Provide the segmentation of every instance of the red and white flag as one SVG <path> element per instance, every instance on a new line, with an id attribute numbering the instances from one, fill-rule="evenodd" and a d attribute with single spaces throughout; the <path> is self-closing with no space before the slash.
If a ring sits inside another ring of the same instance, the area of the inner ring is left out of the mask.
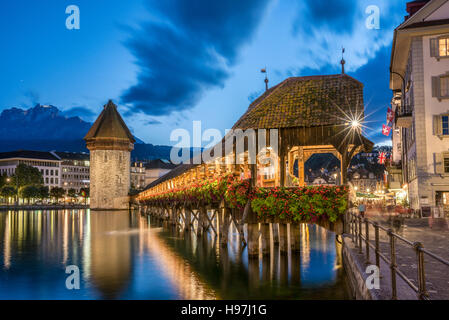
<path id="1" fill-rule="evenodd" d="M 393 123 L 395 115 L 394 114 L 393 110 L 390 108 L 388 108 L 387 111 L 387 123 Z"/>
<path id="2" fill-rule="evenodd" d="M 383 124 L 382 127 L 382 134 L 386 136 L 390 136 L 389 135 L 391 131 L 391 127 L 387 125 Z"/>
<path id="3" fill-rule="evenodd" d="M 380 152 L 378 158 L 378 163 L 381 164 L 385 164 L 386 158 L 386 153 L 384 152 Z"/>

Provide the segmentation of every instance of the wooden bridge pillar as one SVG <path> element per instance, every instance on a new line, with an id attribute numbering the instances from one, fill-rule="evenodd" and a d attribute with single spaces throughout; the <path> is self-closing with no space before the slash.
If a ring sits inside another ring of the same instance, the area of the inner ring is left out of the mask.
<path id="1" fill-rule="evenodd" d="M 171 225 L 175 225 L 176 223 L 176 208 L 171 208 L 173 209 L 169 209 L 170 218 L 169 220 Z"/>
<path id="2" fill-rule="evenodd" d="M 176 226 L 179 224 L 179 213 L 180 209 L 175 208 L 172 212 L 173 212 L 173 222 L 172 224 Z"/>
<path id="3" fill-rule="evenodd" d="M 270 254 L 270 225 L 267 223 L 261 223 L 260 228 L 261 239 L 262 253 L 265 256 Z"/>
<path id="4" fill-rule="evenodd" d="M 271 226 L 272 228 L 273 242 L 275 246 L 279 245 L 279 224 L 275 223 L 272 223 Z"/>
<path id="5" fill-rule="evenodd" d="M 227 246 L 228 240 L 229 231 L 230 223 L 231 222 L 229 213 L 227 208 L 222 208 L 220 209 L 219 210 L 219 214 L 220 220 L 219 218 L 220 228 L 220 242 L 222 246 Z"/>
<path id="6" fill-rule="evenodd" d="M 288 241 L 287 224 L 281 223 L 279 225 L 279 246 L 281 255 L 284 254 L 288 254 Z"/>
<path id="7" fill-rule="evenodd" d="M 248 223 L 247 226 L 247 230 L 248 238 L 247 242 L 248 252 L 248 257 L 251 259 L 258 259 L 259 253 L 259 225 L 256 223 Z"/>
<path id="8" fill-rule="evenodd" d="M 199 233 L 203 233 L 206 232 L 207 228 L 207 220 L 206 215 L 207 217 L 207 212 L 206 208 L 202 207 L 200 207 L 199 212 L 199 220 L 198 229 L 200 230 Z"/>
<path id="9" fill-rule="evenodd" d="M 189 208 L 185 208 L 184 211 L 185 225 L 184 230 L 185 228 L 185 231 L 189 232 L 191 228 L 191 212 Z"/>
<path id="10" fill-rule="evenodd" d="M 301 225 L 299 224 L 291 224 L 290 227 L 290 241 L 292 253 L 296 253 L 300 252 L 301 229 Z"/>
<path id="11" fill-rule="evenodd" d="M 199 238 L 202 234 L 202 216 L 201 209 L 197 209 L 196 212 L 197 222 L 196 233 Z"/>

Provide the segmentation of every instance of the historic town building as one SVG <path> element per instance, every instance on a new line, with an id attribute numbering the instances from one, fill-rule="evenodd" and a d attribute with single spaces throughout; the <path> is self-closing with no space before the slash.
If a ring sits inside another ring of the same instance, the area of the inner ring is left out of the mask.
<path id="1" fill-rule="evenodd" d="M 168 173 L 176 167 L 176 165 L 167 160 L 157 159 L 156 160 L 152 160 L 144 164 L 145 170 L 145 186 L 149 185 L 149 184 Z"/>
<path id="2" fill-rule="evenodd" d="M 61 186 L 66 190 L 74 189 L 79 193 L 81 188 L 89 188 L 90 182 L 90 158 L 89 154 L 85 153 L 65 152 L 54 152 L 62 161 L 61 166 Z"/>
<path id="3" fill-rule="evenodd" d="M 85 137 L 87 147 L 90 151 L 90 208 L 100 210 L 113 210 L 128 209 L 129 207 L 130 174 L 130 153 L 133 149 L 135 140 L 119 113 L 115 104 L 111 101 L 109 101 Z"/>
<path id="4" fill-rule="evenodd" d="M 439 213 L 445 208 L 449 208 L 449 0 L 432 0 L 430 1 L 414 1 L 407 4 L 407 10 L 409 14 L 404 22 L 395 30 L 390 69 L 391 73 L 390 86 L 393 91 L 393 107 L 396 114 L 393 137 L 393 162 L 402 166 L 403 188 L 408 194 L 409 202 L 412 208 L 420 210 L 427 216 L 433 211 Z"/>
<path id="5" fill-rule="evenodd" d="M 138 190 L 143 188 L 147 185 L 145 183 L 145 179 L 146 171 L 143 162 L 133 162 L 131 166 L 131 187 Z"/>
<path id="6" fill-rule="evenodd" d="M 61 186 L 61 168 L 62 162 L 58 155 L 53 152 L 32 151 L 26 150 L 17 150 L 19 151 L 5 152 L 0 153 L 0 175 L 6 175 L 10 177 L 15 174 L 16 167 L 20 164 L 25 164 L 37 168 L 42 174 L 44 185 L 50 188 Z"/>

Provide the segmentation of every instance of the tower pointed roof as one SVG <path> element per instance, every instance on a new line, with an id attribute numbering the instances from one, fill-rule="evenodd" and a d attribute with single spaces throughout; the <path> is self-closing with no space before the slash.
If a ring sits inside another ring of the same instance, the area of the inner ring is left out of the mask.
<path id="1" fill-rule="evenodd" d="M 84 138 L 84 140 L 89 140 L 99 138 L 107 139 L 108 138 L 113 139 L 128 140 L 132 143 L 136 142 L 134 138 L 121 116 L 117 110 L 117 106 L 110 99 L 109 102 L 105 105 L 103 110 L 88 132 Z"/>

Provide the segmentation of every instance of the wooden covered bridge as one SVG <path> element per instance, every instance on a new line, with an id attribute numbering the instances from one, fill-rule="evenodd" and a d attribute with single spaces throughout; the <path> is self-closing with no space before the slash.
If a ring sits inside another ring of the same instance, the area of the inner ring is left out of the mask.
<path id="1" fill-rule="evenodd" d="M 316 223 L 338 233 L 342 232 L 342 213 L 346 203 L 344 186 L 309 188 L 305 186 L 304 164 L 312 155 L 321 153 L 334 154 L 341 162 L 342 185 L 346 185 L 346 173 L 352 157 L 362 151 L 370 151 L 374 144 L 362 136 L 361 126 L 364 118 L 363 84 L 346 74 L 323 76 L 297 77 L 289 78 L 268 90 L 251 104 L 248 109 L 234 126 L 233 130 L 243 132 L 243 142 L 239 148 L 238 138 L 233 136 L 229 145 L 229 134 L 221 143 L 206 152 L 211 156 L 208 161 L 193 160 L 191 164 L 182 164 L 150 185 L 136 197 L 142 212 L 188 231 L 192 231 L 199 235 L 208 230 L 220 237 L 220 243 L 226 246 L 230 226 L 234 222 L 243 244 L 247 244 L 249 257 L 257 257 L 260 251 L 264 254 L 269 253 L 270 241 L 279 244 L 281 252 L 288 252 L 288 242 L 293 251 L 298 250 L 300 223 Z M 251 154 L 252 148 L 257 150 L 255 158 Z"/>

